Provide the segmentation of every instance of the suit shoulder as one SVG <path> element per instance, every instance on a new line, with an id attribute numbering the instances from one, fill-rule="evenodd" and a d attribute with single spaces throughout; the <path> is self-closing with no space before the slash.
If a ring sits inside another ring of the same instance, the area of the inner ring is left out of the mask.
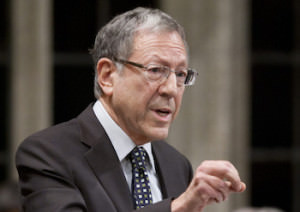
<path id="1" fill-rule="evenodd" d="M 66 141 L 70 139 L 64 139 L 73 136 L 77 137 L 76 136 L 79 132 L 80 130 L 79 125 L 76 120 L 77 119 L 72 119 L 72 120 L 55 125 L 44 129 L 34 133 L 26 138 L 21 144 L 21 146 L 24 145 L 28 145 L 28 143 L 31 143 L 35 141 L 44 142 L 49 142 Z"/>
<path id="2" fill-rule="evenodd" d="M 40 131 L 26 138 L 21 144 L 18 148 L 15 157 L 15 164 L 19 171 L 30 169 L 35 170 L 48 170 L 52 171 L 54 170 L 62 175 L 69 176 L 71 172 L 73 166 L 74 168 L 74 163 L 78 163 L 78 161 L 82 160 L 83 154 L 86 151 L 87 147 L 82 144 L 80 137 L 80 129 L 77 121 L 73 119 L 67 122 L 56 125 Z"/>
<path id="3" fill-rule="evenodd" d="M 89 105 L 79 116 L 68 121 L 60 123 L 55 125 L 39 131 L 33 134 L 28 137 L 22 142 L 21 146 L 26 145 L 29 143 L 33 143 L 34 141 L 42 143 L 49 143 L 54 144 L 59 146 L 62 145 L 66 144 L 70 144 L 70 142 L 77 142 L 81 137 L 82 124 L 81 123 L 85 122 L 89 122 L 88 121 L 84 119 L 91 119 L 90 117 L 92 113 L 92 105 Z"/>
<path id="4" fill-rule="evenodd" d="M 49 158 L 63 158 L 67 155 L 72 156 L 73 152 L 81 151 L 82 147 L 80 140 L 80 128 L 78 122 L 74 119 L 57 125 L 55 125 L 37 132 L 31 135 L 24 140 L 19 146 L 16 153 L 16 163 L 23 163 L 25 159 L 31 158 L 33 159 L 46 157 Z"/>

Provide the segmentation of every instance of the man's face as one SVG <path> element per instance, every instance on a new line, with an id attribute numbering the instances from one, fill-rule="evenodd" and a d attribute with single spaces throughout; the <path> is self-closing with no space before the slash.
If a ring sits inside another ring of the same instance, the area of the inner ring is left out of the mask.
<path id="1" fill-rule="evenodd" d="M 143 144 L 152 140 L 163 139 L 167 137 L 170 125 L 179 111 L 185 86 L 178 87 L 176 83 L 176 77 L 174 73 L 170 73 L 169 77 L 163 81 L 151 81 L 145 77 L 145 70 L 131 65 L 125 64 L 122 72 L 116 75 L 114 80 L 112 96 L 111 96 L 109 113 L 117 123 L 130 137 L 137 145 Z M 187 67 L 187 54 L 181 37 L 175 32 L 156 33 L 146 32 L 137 34 L 134 41 L 133 53 L 128 60 L 145 65 L 151 64 L 155 64 L 167 66 L 174 70 L 180 67 Z"/>

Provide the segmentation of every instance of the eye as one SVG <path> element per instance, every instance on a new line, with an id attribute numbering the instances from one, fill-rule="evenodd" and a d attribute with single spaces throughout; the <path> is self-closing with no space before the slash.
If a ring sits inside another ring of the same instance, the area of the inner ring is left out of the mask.
<path id="1" fill-rule="evenodd" d="M 147 69 L 147 71 L 151 74 L 160 74 L 164 72 L 164 68 L 160 66 L 149 66 Z"/>
<path id="2" fill-rule="evenodd" d="M 181 71 L 176 71 L 176 77 L 182 78 L 186 78 L 187 76 L 187 71 L 183 70 Z"/>

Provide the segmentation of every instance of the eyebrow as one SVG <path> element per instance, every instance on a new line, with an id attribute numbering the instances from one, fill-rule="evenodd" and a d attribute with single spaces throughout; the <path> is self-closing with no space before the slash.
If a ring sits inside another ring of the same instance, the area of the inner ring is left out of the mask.
<path id="1" fill-rule="evenodd" d="M 166 60 L 156 55 L 152 55 L 150 58 L 149 56 L 150 60 L 154 60 L 155 61 L 154 63 L 162 64 L 162 65 L 170 67 L 170 65 L 169 61 Z M 178 65 L 175 66 L 178 67 L 188 67 L 187 60 L 185 60 L 181 61 Z M 149 64 L 153 63 L 151 62 L 149 63 L 147 64 Z"/>

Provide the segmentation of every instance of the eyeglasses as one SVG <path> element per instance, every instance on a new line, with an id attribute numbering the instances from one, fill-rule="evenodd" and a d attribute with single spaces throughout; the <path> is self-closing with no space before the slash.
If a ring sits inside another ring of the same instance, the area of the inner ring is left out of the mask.
<path id="1" fill-rule="evenodd" d="M 190 86 L 194 84 L 196 77 L 198 74 L 195 70 L 191 69 L 181 68 L 177 70 L 173 70 L 166 66 L 154 64 L 144 65 L 130 61 L 121 59 L 114 58 L 115 61 L 124 64 L 128 64 L 145 70 L 146 77 L 150 80 L 156 81 L 166 79 L 169 77 L 170 73 L 171 72 L 175 73 L 177 82 L 177 86 Z"/>

